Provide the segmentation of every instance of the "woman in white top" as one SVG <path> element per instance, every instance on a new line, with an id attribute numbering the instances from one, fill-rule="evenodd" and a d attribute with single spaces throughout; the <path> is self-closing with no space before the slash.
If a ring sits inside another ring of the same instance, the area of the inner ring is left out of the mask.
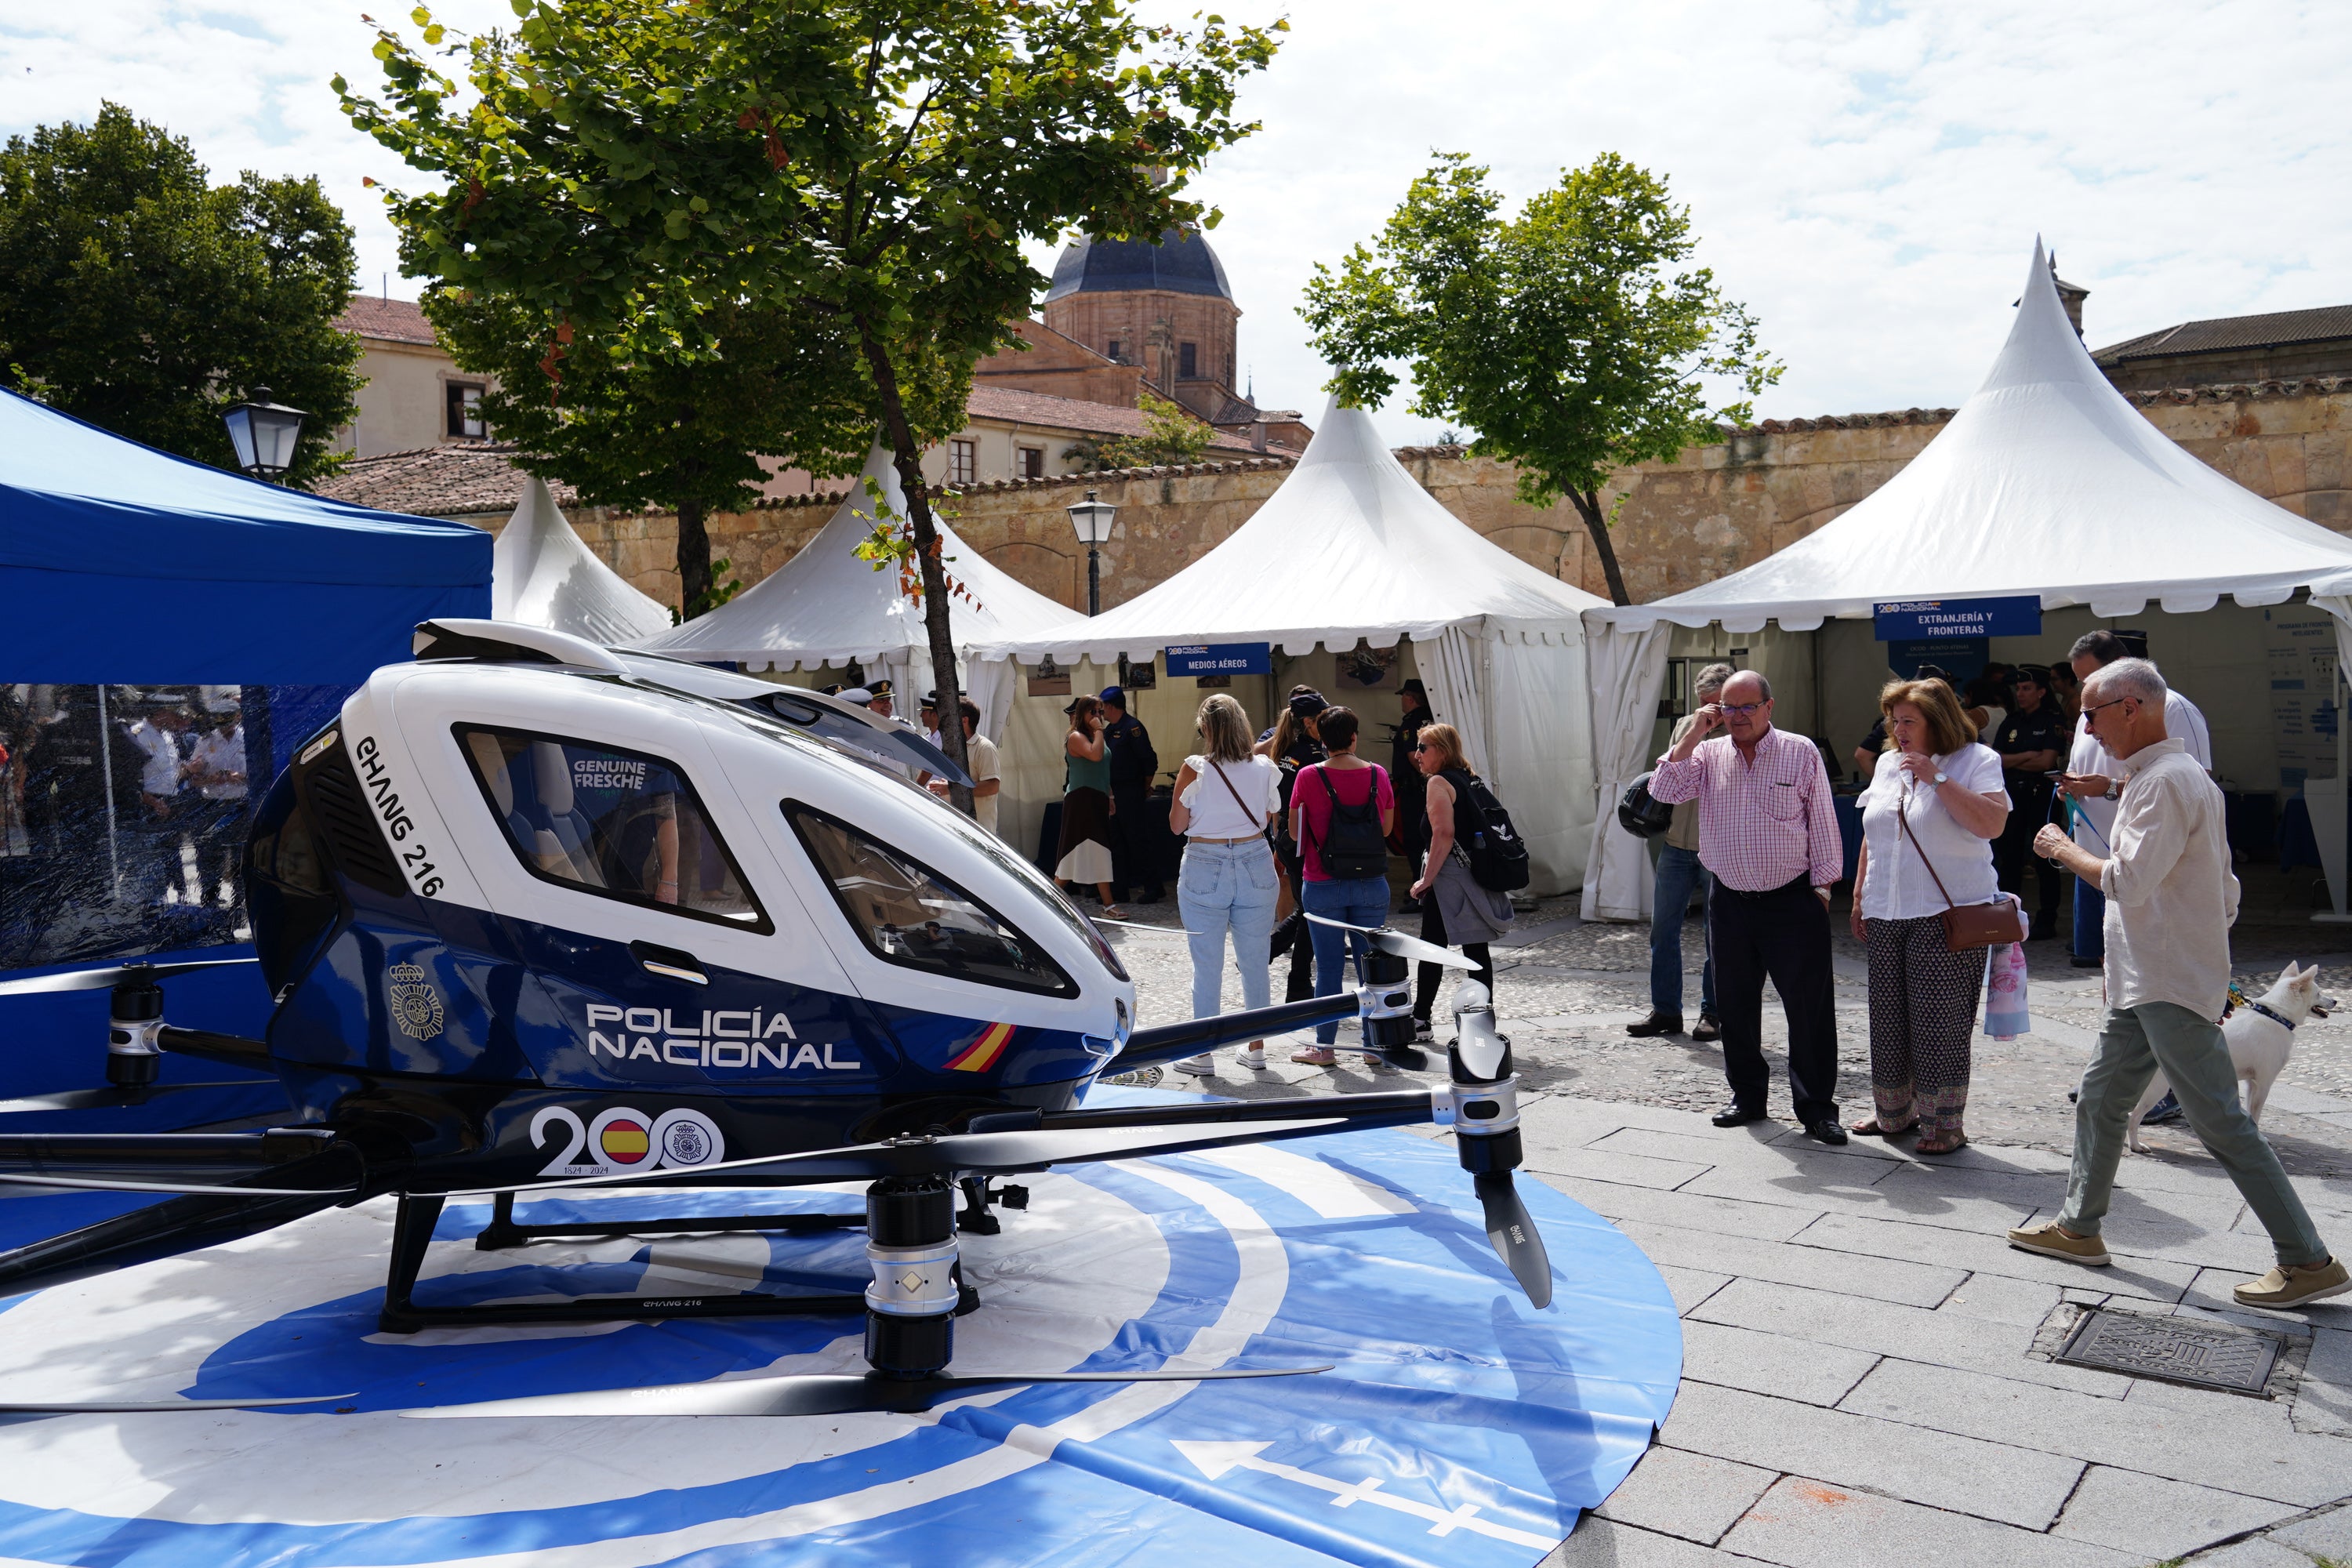
<path id="1" fill-rule="evenodd" d="M 1280 807 L 1280 773 L 1273 760 L 1255 752 L 1252 732 L 1241 705 L 1227 693 L 1214 693 L 1202 703 L 1197 716 L 1202 752 L 1187 758 L 1174 783 L 1170 816 L 1171 831 L 1188 836 L 1179 878 L 1179 907 L 1192 952 L 1193 1016 L 1212 1016 L 1220 1011 L 1226 933 L 1230 930 L 1246 1008 L 1265 1008 L 1270 1003 L 1269 961 L 1279 879 L 1266 830 Z M 1205 1052 L 1172 1064 L 1181 1071 L 1206 1077 L 1214 1071 L 1213 1055 Z M 1241 1065 L 1254 1071 L 1265 1068 L 1262 1040 L 1253 1040 L 1239 1055 Z"/>
<path id="2" fill-rule="evenodd" d="M 2000 896 L 1991 848 L 2011 810 L 1999 755 L 1979 743 L 1950 686 L 1937 679 L 1889 682 L 1881 692 L 1888 738 L 1862 802 L 1864 838 L 1852 918 L 1853 933 L 1867 946 L 1874 1119 L 1853 1125 L 1855 1133 L 1890 1137 L 1918 1129 L 1918 1153 L 1948 1153 L 1962 1145 L 1972 1037 L 1987 960 L 1982 950 L 1948 951 L 1941 917 L 1948 906 L 1991 903 Z"/>

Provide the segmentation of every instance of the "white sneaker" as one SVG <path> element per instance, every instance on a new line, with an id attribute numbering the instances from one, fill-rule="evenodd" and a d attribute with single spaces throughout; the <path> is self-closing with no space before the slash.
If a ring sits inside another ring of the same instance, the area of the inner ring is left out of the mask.
<path id="1" fill-rule="evenodd" d="M 1204 1052 L 1195 1056 L 1176 1060 L 1172 1065 L 1177 1071 L 1197 1077 L 1213 1077 L 1215 1069 L 1213 1054 Z"/>
<path id="2" fill-rule="evenodd" d="M 1263 1046 L 1255 1048 L 1236 1053 L 1237 1061 L 1244 1069 L 1252 1071 L 1265 1071 L 1267 1066 Z"/>

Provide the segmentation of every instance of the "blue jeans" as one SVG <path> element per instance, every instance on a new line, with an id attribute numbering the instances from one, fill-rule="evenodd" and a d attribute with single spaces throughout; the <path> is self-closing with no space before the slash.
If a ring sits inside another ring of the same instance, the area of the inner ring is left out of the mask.
<path id="1" fill-rule="evenodd" d="M 1247 1009 L 1269 1006 L 1269 951 L 1277 896 L 1277 881 L 1272 849 L 1261 839 L 1234 844 L 1189 843 L 1183 850 L 1177 899 L 1192 957 L 1193 1017 L 1210 1017 L 1222 1012 L 1222 987 L 1226 935 L 1230 929 Z"/>
<path id="2" fill-rule="evenodd" d="M 1378 928 L 1386 924 L 1391 890 L 1385 876 L 1353 879 L 1307 880 L 1303 885 L 1303 905 L 1309 913 L 1362 927 Z M 1331 995 L 1340 992 L 1343 952 L 1356 955 L 1359 984 L 1362 983 L 1361 962 L 1366 947 L 1362 937 L 1331 927 L 1309 922 L 1314 955 L 1316 995 Z M 1337 1020 L 1316 1026 L 1317 1045 L 1328 1047 L 1335 1043 L 1338 1025 Z"/>
<path id="3" fill-rule="evenodd" d="M 2078 878 L 2075 881 L 2073 910 L 2074 924 L 2072 949 L 2076 957 L 2104 959 L 2104 896 L 2096 883 Z"/>
<path id="4" fill-rule="evenodd" d="M 1653 1011 L 1680 1017 L 1683 1012 L 1684 983 L 1682 932 L 1691 895 L 1696 889 L 1702 897 L 1701 930 L 1705 940 L 1701 1010 L 1709 1016 L 1716 1014 L 1716 980 L 1711 931 L 1706 916 L 1706 900 L 1711 900 L 1714 878 L 1700 863 L 1696 851 L 1662 845 L 1655 869 L 1654 918 L 1651 937 L 1651 996 Z"/>

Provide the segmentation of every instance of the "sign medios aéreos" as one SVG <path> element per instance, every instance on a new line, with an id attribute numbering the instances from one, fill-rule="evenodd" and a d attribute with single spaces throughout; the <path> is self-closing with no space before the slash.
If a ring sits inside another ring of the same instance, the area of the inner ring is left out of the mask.
<path id="1" fill-rule="evenodd" d="M 1270 644 L 1265 642 L 1215 645 L 1179 645 L 1167 647 L 1168 673 L 1172 677 L 1259 675 L 1271 673 Z"/>

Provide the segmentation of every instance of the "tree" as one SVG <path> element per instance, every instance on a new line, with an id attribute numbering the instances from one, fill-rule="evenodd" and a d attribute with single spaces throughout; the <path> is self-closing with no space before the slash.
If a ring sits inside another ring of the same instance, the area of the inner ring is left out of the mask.
<path id="1" fill-rule="evenodd" d="M 110 102 L 91 125 L 42 126 L 0 148 L 0 379 L 16 390 L 128 437 L 224 468 L 236 466 L 222 415 L 260 385 L 311 414 L 286 480 L 294 484 L 333 469 L 332 433 L 355 416 L 360 342 L 333 325 L 350 300 L 355 257 L 351 228 L 314 178 L 266 180 L 248 171 L 234 184 L 213 187 L 188 142 Z"/>
<path id="2" fill-rule="evenodd" d="M 1121 468 L 1188 464 L 1197 461 L 1214 438 L 1216 431 L 1173 403 L 1157 396 L 1147 388 L 1141 390 L 1139 406 L 1144 416 L 1145 431 L 1141 436 L 1084 439 L 1066 448 L 1064 458 L 1083 471 L 1103 471 Z"/>
<path id="3" fill-rule="evenodd" d="M 1237 79 L 1272 58 L 1272 33 L 1207 18 L 1191 31 L 1141 23 L 1119 0 L 516 0 L 517 32 L 456 38 L 419 8 L 422 47 L 461 58 L 468 95 L 397 35 L 379 37 L 387 102 L 341 92 L 352 121 L 439 184 L 391 201 L 407 266 L 475 297 L 512 300 L 574 330 L 602 331 L 649 298 L 667 311 L 772 308 L 823 336 L 827 376 L 798 384 L 779 456 L 824 473 L 855 469 L 868 437 L 846 449 L 841 431 L 881 429 L 908 499 L 907 545 L 918 566 L 935 682 L 946 712 L 960 695 L 924 449 L 962 426 L 972 363 L 1003 343 L 1047 282 L 1024 259 L 1022 243 L 1080 228 L 1108 237 L 1153 236 L 1204 215 L 1181 194 L 1186 174 L 1253 128 L 1232 114 Z M 948 725 L 942 742 L 961 759 L 961 732 Z"/>
<path id="4" fill-rule="evenodd" d="M 1376 241 L 1353 247 L 1336 272 L 1318 263 L 1301 311 L 1326 362 L 1339 368 L 1328 388 L 1357 406 L 1378 406 L 1396 386 L 1395 362 L 1407 362 L 1415 382 L 1414 415 L 1469 425 L 1477 434 L 1470 451 L 1518 465 L 1517 499 L 1542 509 L 1566 495 L 1587 525 L 1615 604 L 1630 604 L 1599 494 L 1613 471 L 1647 460 L 1673 461 L 1685 447 L 1716 439 L 1717 421 L 1745 422 L 1753 405 L 1744 400 L 1710 407 L 1706 378 L 1729 377 L 1751 398 L 1782 374 L 1757 347 L 1755 321 L 1719 291 L 1709 269 L 1678 271 L 1695 251 L 1688 210 L 1671 204 L 1664 181 L 1610 153 L 1563 174 L 1559 185 L 1530 199 L 1515 220 L 1498 216 L 1504 202 L 1463 154 L 1444 153 L 1416 180 Z"/>

